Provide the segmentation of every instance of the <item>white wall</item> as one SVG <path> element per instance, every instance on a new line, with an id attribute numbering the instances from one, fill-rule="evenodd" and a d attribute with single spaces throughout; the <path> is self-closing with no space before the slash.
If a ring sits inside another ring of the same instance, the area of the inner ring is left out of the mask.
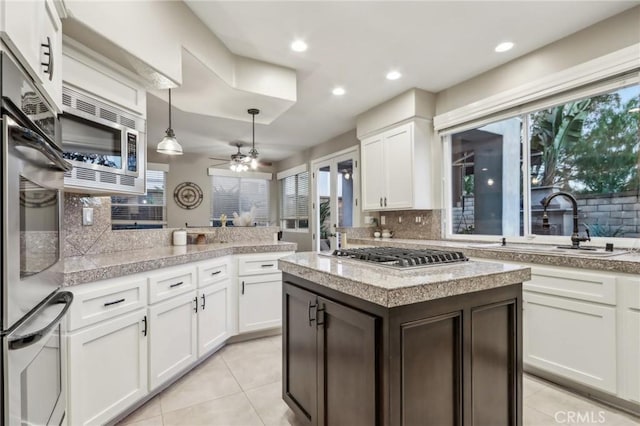
<path id="1" fill-rule="evenodd" d="M 436 114 L 441 114 L 507 90 L 585 62 L 640 42 L 640 5 L 571 35 L 478 76 L 442 91 L 436 94 Z"/>

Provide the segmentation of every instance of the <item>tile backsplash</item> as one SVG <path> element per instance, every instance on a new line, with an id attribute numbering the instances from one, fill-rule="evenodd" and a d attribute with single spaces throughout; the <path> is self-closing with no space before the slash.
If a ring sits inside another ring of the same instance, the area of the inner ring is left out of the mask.
<path id="1" fill-rule="evenodd" d="M 387 229 L 393 232 L 393 238 L 411 239 L 442 240 L 442 226 L 441 222 L 442 214 L 442 210 L 408 210 L 406 211 L 392 211 L 380 212 L 380 217 L 385 217 L 385 225 L 381 225 L 381 218 L 377 227 L 342 228 L 349 238 L 368 237 L 372 237 L 374 232 L 377 230 Z"/>
<path id="2" fill-rule="evenodd" d="M 136 230 L 120 230 L 112 231 L 111 226 L 111 197 L 94 197 L 86 195 L 66 193 L 65 198 L 63 227 L 65 232 L 65 239 L 63 249 L 64 257 L 69 257 L 150 248 L 162 246 L 168 246 L 172 244 L 172 234 L 175 228 Z M 279 231 L 279 227 L 215 228 L 188 228 L 188 234 L 205 234 L 207 243 L 240 241 L 244 242 L 251 241 L 260 242 L 273 241 L 274 234 Z M 82 210 L 86 206 L 94 209 L 94 221 L 92 226 L 82 226 Z"/>

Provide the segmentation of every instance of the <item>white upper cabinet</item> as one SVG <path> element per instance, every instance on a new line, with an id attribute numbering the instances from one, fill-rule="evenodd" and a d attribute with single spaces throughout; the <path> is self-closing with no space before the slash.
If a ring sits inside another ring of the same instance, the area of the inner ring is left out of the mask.
<path id="1" fill-rule="evenodd" d="M 0 32 L 2 40 L 12 53 L 24 67 L 58 112 L 62 112 L 62 88 L 61 84 L 62 58 L 62 29 L 61 20 L 53 0 L 31 0 L 29 1 L 1 1 L 0 6 Z"/>
<path id="2" fill-rule="evenodd" d="M 429 123 L 424 120 L 416 119 L 363 139 L 361 142 L 362 160 L 363 211 L 370 211 L 412 209 L 431 209 L 435 207 L 433 186 L 437 183 L 432 180 L 432 159 L 430 147 L 430 138 Z"/>

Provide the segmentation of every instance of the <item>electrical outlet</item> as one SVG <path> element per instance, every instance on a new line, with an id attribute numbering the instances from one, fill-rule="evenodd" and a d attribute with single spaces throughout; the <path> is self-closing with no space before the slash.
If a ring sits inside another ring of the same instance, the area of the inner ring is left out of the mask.
<path id="1" fill-rule="evenodd" d="M 92 226 L 93 224 L 93 212 L 94 214 L 93 208 L 88 208 L 86 207 L 82 209 L 82 222 L 83 226 Z"/>
<path id="2" fill-rule="evenodd" d="M 402 216 L 399 216 L 398 219 L 398 223 L 402 223 Z"/>
<path id="3" fill-rule="evenodd" d="M 385 225 L 386 223 L 386 217 L 382 215 L 381 217 L 380 215 L 380 221 L 381 225 Z"/>
<path id="4" fill-rule="evenodd" d="M 366 225 L 372 224 L 373 222 L 373 217 L 369 216 L 365 216 L 364 220 Z"/>

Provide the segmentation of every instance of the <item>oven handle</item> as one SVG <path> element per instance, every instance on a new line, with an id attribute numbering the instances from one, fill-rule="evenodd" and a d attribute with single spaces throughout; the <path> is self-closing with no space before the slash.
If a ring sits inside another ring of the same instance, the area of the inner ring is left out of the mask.
<path id="1" fill-rule="evenodd" d="M 42 137 L 32 130 L 25 128 L 16 124 L 8 124 L 9 131 L 13 140 L 16 145 L 24 146 L 36 150 L 53 162 L 56 168 L 62 171 L 70 171 L 73 166 L 63 158 L 57 150 L 51 147 L 51 145 Z"/>
<path id="2" fill-rule="evenodd" d="M 32 345 L 36 343 L 50 332 L 62 319 L 70 307 L 73 300 L 73 293 L 66 291 L 58 293 L 46 303 L 47 305 L 60 304 L 66 304 L 62 310 L 56 317 L 56 318 L 47 325 L 41 329 L 30 333 L 26 335 L 17 336 L 9 339 L 8 344 L 9 350 L 15 350 L 24 348 Z"/>

